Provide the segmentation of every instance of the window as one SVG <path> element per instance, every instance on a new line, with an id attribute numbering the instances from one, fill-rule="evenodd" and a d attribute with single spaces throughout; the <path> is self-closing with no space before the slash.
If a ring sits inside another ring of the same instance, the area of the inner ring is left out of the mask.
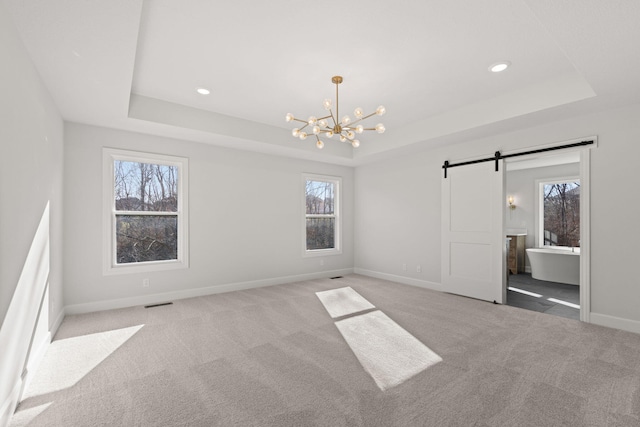
<path id="1" fill-rule="evenodd" d="M 540 246 L 555 246 L 580 247 L 580 180 L 568 178 L 551 181 L 539 181 L 538 186 L 540 212 L 539 225 L 539 237 Z"/>
<path id="2" fill-rule="evenodd" d="M 105 149 L 104 155 L 105 207 L 105 269 L 107 273 L 125 272 L 129 273 L 187 267 L 187 175 L 188 160 L 183 158 L 119 150 Z"/>
<path id="3" fill-rule="evenodd" d="M 339 195 L 341 179 L 332 177 L 304 175 L 305 191 L 305 215 L 304 222 L 305 248 L 304 253 L 309 256 L 318 255 L 336 254 L 341 253 L 340 242 L 340 216 Z"/>

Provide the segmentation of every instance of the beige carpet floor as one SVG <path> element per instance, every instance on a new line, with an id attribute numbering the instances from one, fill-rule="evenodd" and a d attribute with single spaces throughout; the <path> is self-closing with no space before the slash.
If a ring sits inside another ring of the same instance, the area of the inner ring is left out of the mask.
<path id="1" fill-rule="evenodd" d="M 336 280 L 323 279 L 176 301 L 171 305 L 147 309 L 136 307 L 66 317 L 12 420 L 12 426 L 480 426 L 640 426 L 640 335 L 591 325 L 569 319 L 484 302 L 352 274 Z M 409 333 L 444 359 L 391 389 L 380 390 L 349 347 L 315 292 L 349 286 Z"/>

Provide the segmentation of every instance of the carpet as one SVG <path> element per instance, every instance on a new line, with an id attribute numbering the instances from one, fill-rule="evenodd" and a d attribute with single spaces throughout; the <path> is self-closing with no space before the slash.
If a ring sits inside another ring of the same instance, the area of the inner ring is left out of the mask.
<path id="1" fill-rule="evenodd" d="M 383 391 L 400 384 L 443 359 L 382 312 L 378 310 L 338 321 L 336 325 L 346 341 L 364 368 L 371 376 L 379 388 Z"/>
<path id="2" fill-rule="evenodd" d="M 297 427 L 316 426 L 349 427 L 478 426 L 486 427 L 597 426 L 639 426 L 640 418 L 640 335 L 562 318 L 354 274 L 338 279 L 319 279 L 174 301 L 173 305 L 151 308 L 136 307 L 66 316 L 22 400 L 10 426 L 48 427 L 73 426 Z M 421 342 L 444 359 L 398 385 L 382 391 L 365 371 L 335 324 L 343 324 L 376 311 L 354 313 L 349 320 L 331 318 L 315 293 L 349 286 Z M 109 356 L 93 358 L 95 366 L 72 381 L 58 373 L 73 371 L 85 354 L 93 354 L 98 336 Z M 43 388 L 45 380 L 62 377 L 64 384 Z"/>
<path id="3" fill-rule="evenodd" d="M 376 307 L 350 287 L 343 287 L 345 288 L 334 289 L 320 292 L 316 292 L 316 294 L 332 318 L 337 318 L 353 314 L 370 309 L 376 308 Z"/>

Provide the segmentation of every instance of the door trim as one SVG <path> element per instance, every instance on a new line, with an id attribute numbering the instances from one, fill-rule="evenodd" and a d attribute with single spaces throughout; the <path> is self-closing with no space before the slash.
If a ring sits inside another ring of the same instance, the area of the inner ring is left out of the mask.
<path id="1" fill-rule="evenodd" d="M 590 189 L 591 185 L 590 172 L 590 157 L 591 149 L 596 148 L 598 145 L 597 135 L 587 139 L 593 139 L 593 144 L 572 148 L 567 148 L 566 151 L 580 152 L 580 173 L 579 175 L 581 184 L 580 203 L 580 310 L 580 320 L 590 324 L 590 315 L 591 311 L 590 300 L 590 290 L 591 286 L 590 277 L 590 262 L 591 258 L 590 231 Z M 533 159 L 540 157 L 540 155 L 534 154 L 524 157 Z M 502 192 L 506 194 L 506 172 Z M 571 141 L 565 141 L 564 144 L 586 139 L 585 137 Z M 507 281 L 505 280 L 503 284 L 504 291 L 506 294 Z M 503 159 L 507 164 L 510 159 Z M 503 235 L 507 232 L 503 229 Z"/>

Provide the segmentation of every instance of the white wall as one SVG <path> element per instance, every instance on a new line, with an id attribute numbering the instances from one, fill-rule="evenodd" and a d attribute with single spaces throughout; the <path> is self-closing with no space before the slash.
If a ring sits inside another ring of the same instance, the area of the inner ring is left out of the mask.
<path id="1" fill-rule="evenodd" d="M 516 209 L 512 210 L 506 210 L 505 217 L 505 226 L 508 230 L 510 228 L 527 229 L 527 234 L 525 241 L 525 248 L 535 247 L 535 235 L 536 231 L 535 216 L 535 201 L 536 193 L 535 184 L 536 180 L 570 177 L 574 176 L 579 178 L 580 172 L 580 167 L 579 163 L 566 164 L 510 171 L 506 172 L 506 194 L 514 196 Z"/>
<path id="2" fill-rule="evenodd" d="M 409 282 L 417 280 L 426 285 L 440 284 L 440 183 L 443 160 L 453 161 L 491 156 L 496 150 L 509 151 L 596 135 L 598 136 L 598 147 L 591 150 L 591 316 L 593 322 L 640 332 L 640 289 L 637 285 L 637 274 L 633 258 L 638 254 L 637 245 L 640 235 L 640 203 L 636 197 L 638 180 L 634 178 L 640 156 L 640 104 L 624 108 L 547 124 L 547 125 L 426 151 L 408 156 L 358 167 L 355 174 L 356 248 L 355 271 L 373 271 L 380 275 L 391 275 Z M 413 264 L 422 264 L 422 273 L 416 273 Z M 400 268 L 405 261 L 411 268 L 406 273 Z"/>
<path id="3" fill-rule="evenodd" d="M 355 267 L 362 273 L 435 289 L 439 289 L 440 281 L 440 182 L 442 159 L 426 151 L 416 155 L 388 160 L 370 165 L 358 167 L 355 174 L 355 224 L 356 246 Z M 419 265 L 422 272 L 417 272 Z M 403 268 L 406 263 L 406 272 Z"/>
<path id="4" fill-rule="evenodd" d="M 65 300 L 69 310 L 75 312 L 152 302 L 169 297 L 181 297 L 237 288 L 330 275 L 335 271 L 350 272 L 353 266 L 353 169 L 345 167 L 273 156 L 84 125 L 66 123 L 65 128 L 65 224 L 67 228 L 64 245 Z M 102 224 L 102 147 L 126 149 L 187 157 L 189 161 L 190 268 L 145 274 L 103 275 L 102 256 L 103 247 Z M 303 258 L 303 191 L 302 176 L 304 172 L 342 177 L 343 254 L 323 257 Z M 143 289 L 141 280 L 147 276 L 151 286 Z"/>
<path id="5" fill-rule="evenodd" d="M 0 295 L 0 425 L 5 425 L 15 406 L 22 382 L 21 376 L 40 304 L 48 283 L 50 298 L 46 298 L 40 330 L 49 331 L 62 314 L 62 171 L 63 159 L 62 148 L 63 122 L 50 96 L 44 87 L 20 39 L 13 22 L 0 3 L 0 56 L 3 60 L 0 69 L 0 115 L 2 122 L 0 129 Z M 40 348 L 47 334 L 38 333 L 34 347 Z"/>

